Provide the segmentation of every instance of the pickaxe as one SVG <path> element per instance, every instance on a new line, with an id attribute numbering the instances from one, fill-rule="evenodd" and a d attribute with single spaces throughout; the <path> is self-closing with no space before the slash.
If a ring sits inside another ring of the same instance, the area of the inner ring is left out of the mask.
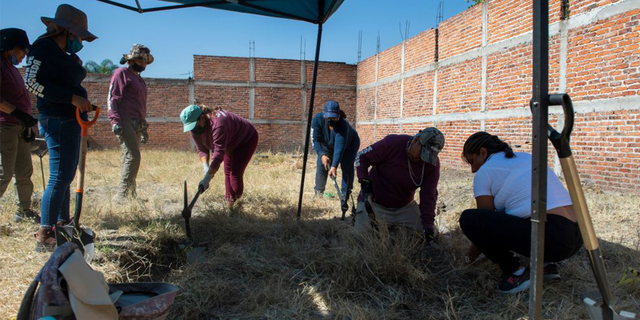
<path id="1" fill-rule="evenodd" d="M 191 240 L 192 236 L 190 226 L 190 218 L 192 213 L 191 211 L 195 204 L 198 198 L 202 192 L 202 188 L 198 188 L 197 192 L 191 201 L 192 202 L 188 202 L 187 185 L 186 179 L 184 182 L 184 207 L 182 212 L 182 216 L 185 221 L 186 231 L 188 239 Z"/>

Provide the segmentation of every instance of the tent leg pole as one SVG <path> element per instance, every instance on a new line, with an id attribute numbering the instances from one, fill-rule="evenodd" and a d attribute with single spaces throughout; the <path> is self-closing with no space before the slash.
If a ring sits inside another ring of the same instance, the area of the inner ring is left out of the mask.
<path id="1" fill-rule="evenodd" d="M 317 40 L 314 64 L 310 100 L 307 120 L 306 127 L 306 135 L 303 159 L 303 164 L 299 197 L 299 200 L 297 212 L 297 219 L 299 220 L 301 216 L 301 212 L 303 195 L 305 178 L 307 161 L 309 148 L 310 138 L 310 134 L 311 124 L 313 116 L 313 110 L 317 77 L 320 50 L 321 44 L 322 28 L 323 24 L 319 22 L 318 27 Z"/>
<path id="2" fill-rule="evenodd" d="M 532 136 L 532 186 L 531 221 L 532 225 L 531 234 L 531 252 L 530 256 L 531 284 L 529 307 L 529 319 L 534 320 L 542 319 L 542 295 L 544 252 L 546 213 L 547 195 L 547 165 L 548 135 L 547 131 L 548 123 L 548 105 L 549 101 L 548 88 L 548 40 L 549 36 L 548 25 L 548 15 L 549 9 L 548 0 L 533 0 L 533 82 L 531 106 L 533 115 Z"/>

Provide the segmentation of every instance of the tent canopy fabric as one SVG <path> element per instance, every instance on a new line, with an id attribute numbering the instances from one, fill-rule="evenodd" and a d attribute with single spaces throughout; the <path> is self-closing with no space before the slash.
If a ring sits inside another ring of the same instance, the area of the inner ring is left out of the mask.
<path id="1" fill-rule="evenodd" d="M 165 2 L 176 3 L 180 5 L 149 8 L 141 8 L 136 0 L 137 7 L 130 6 L 122 3 L 110 0 L 97 0 L 99 1 L 141 13 L 191 7 L 201 7 L 261 15 L 288 19 L 299 20 L 317 24 L 323 24 L 340 6 L 345 0 L 161 0 Z"/>

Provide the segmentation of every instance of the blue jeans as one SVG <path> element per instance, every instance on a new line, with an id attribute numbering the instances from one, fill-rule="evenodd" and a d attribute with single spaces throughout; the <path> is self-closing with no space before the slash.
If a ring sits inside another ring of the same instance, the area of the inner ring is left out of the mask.
<path id="1" fill-rule="evenodd" d="M 42 198 L 41 209 L 41 225 L 51 227 L 58 221 L 68 221 L 70 208 L 70 185 L 74 179 L 78 163 L 78 158 L 80 143 L 80 127 L 75 118 L 41 116 L 39 122 L 40 135 L 44 137 L 47 144 L 49 156 L 49 177 L 48 184 Z"/>

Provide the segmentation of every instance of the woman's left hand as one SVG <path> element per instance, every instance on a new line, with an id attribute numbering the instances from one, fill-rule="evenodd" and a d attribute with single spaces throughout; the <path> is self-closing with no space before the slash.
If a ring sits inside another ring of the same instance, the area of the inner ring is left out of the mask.
<path id="1" fill-rule="evenodd" d="M 337 168 L 335 167 L 331 167 L 331 168 L 328 173 L 328 174 L 331 178 L 335 178 L 337 175 Z"/>

